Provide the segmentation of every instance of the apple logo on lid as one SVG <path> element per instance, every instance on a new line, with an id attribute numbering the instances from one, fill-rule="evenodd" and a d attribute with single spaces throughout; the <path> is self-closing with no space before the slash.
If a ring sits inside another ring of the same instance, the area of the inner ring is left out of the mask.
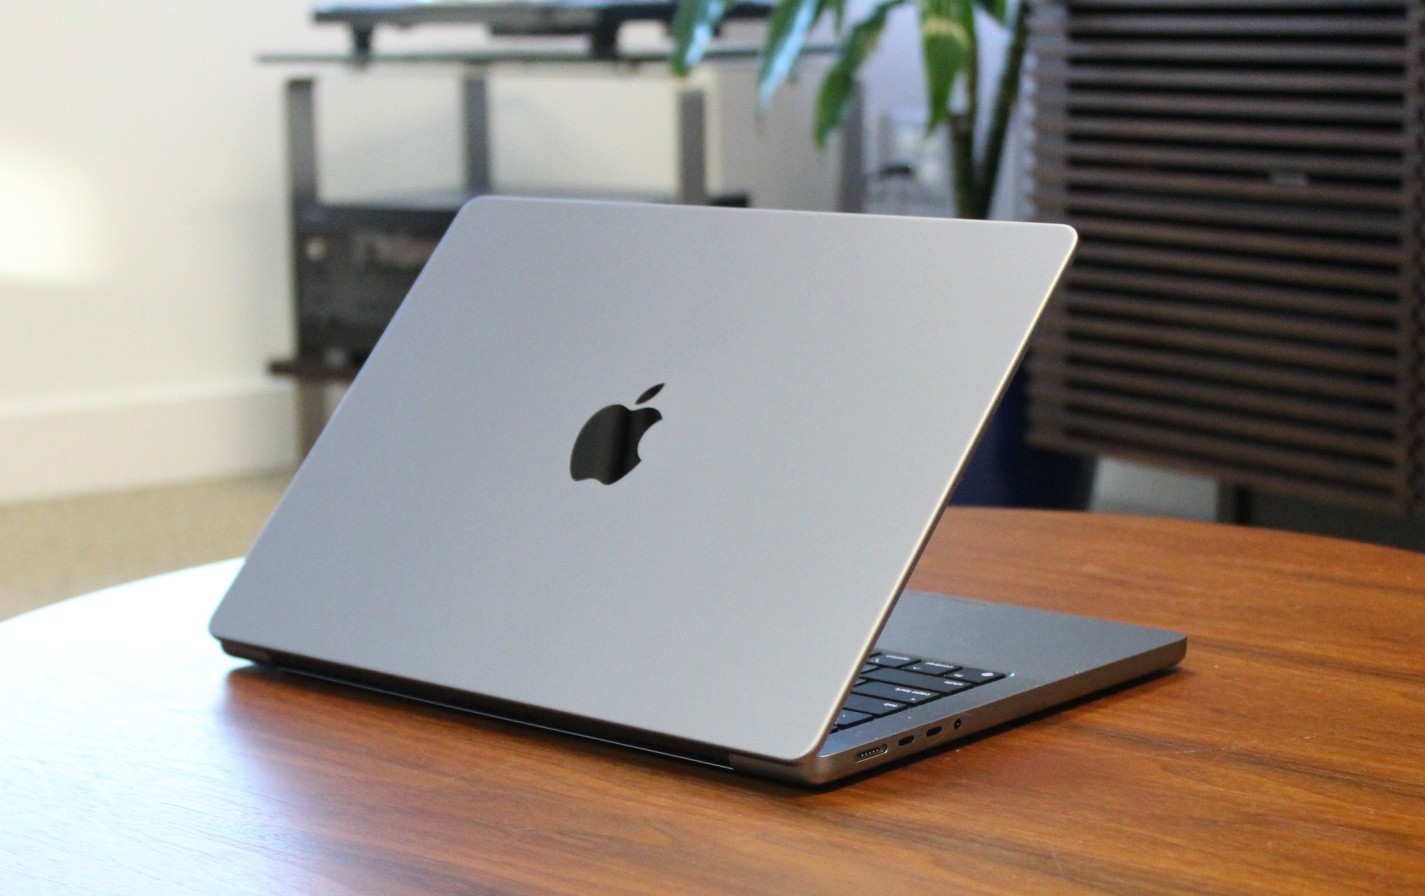
<path id="1" fill-rule="evenodd" d="M 607 486 L 621 479 L 640 463 L 638 444 L 646 431 L 663 418 L 661 412 L 654 408 L 640 407 L 636 410 L 616 404 L 604 407 L 592 415 L 576 437 L 570 460 L 570 473 L 574 480 L 594 479 Z M 660 383 L 646 390 L 637 400 L 636 406 L 644 405 L 659 393 L 664 384 Z"/>

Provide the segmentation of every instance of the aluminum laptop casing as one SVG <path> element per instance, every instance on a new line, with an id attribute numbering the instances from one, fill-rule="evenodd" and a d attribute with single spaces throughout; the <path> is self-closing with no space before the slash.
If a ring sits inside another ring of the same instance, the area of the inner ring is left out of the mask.
<path id="1" fill-rule="evenodd" d="M 1072 229 L 1054 225 L 482 197 L 463 208 L 295 478 L 212 620 L 211 631 L 232 652 L 398 690 L 639 743 L 690 745 L 709 754 L 794 766 L 813 757 L 902 587 L 1076 242 Z M 658 383 L 664 387 L 647 403 L 663 416 L 641 440 L 641 463 L 613 485 L 571 478 L 571 447 L 590 415 L 610 404 L 633 404 Z"/>

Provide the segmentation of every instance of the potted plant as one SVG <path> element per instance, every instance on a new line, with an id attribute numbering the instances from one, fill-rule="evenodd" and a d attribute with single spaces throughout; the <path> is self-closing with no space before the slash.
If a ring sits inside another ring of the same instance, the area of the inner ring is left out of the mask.
<path id="1" fill-rule="evenodd" d="M 956 207 L 959 217 L 984 218 L 989 214 L 1014 106 L 1020 91 L 1022 65 L 1027 39 L 1027 1 L 1010 5 L 1008 0 L 881 0 L 859 22 L 846 26 L 846 0 L 778 0 L 771 11 L 758 77 L 758 101 L 763 108 L 796 67 L 814 28 L 829 16 L 839 42 L 838 56 L 822 82 L 815 109 L 814 138 L 821 148 L 844 118 L 860 69 L 874 51 L 893 9 L 913 3 L 918 13 L 921 55 L 927 98 L 927 135 L 944 123 L 948 128 Z M 682 76 L 701 60 L 730 0 L 679 0 L 673 24 L 673 70 Z M 980 27 L 988 23 L 1007 32 L 997 84 L 987 108 L 982 108 L 980 85 Z"/>
<path id="2" fill-rule="evenodd" d="M 1019 95 L 1028 31 L 1029 0 L 882 0 L 853 25 L 846 24 L 846 0 L 776 0 L 769 18 L 758 78 L 759 105 L 765 109 L 776 90 L 796 68 L 815 26 L 829 17 L 840 48 L 822 82 L 815 107 L 814 139 L 821 148 L 843 120 L 861 68 L 875 50 L 892 10 L 913 4 L 918 16 L 921 56 L 927 100 L 927 135 L 943 124 L 947 127 L 956 212 L 963 218 L 988 218 L 995 194 L 1013 110 Z M 1027 444 L 1027 387 L 1023 372 L 1017 374 L 967 467 L 955 495 L 955 503 L 1080 508 L 1087 506 L 1093 472 L 1092 460 L 1030 448 Z M 673 23 L 673 71 L 686 75 L 701 59 L 731 0 L 679 0 Z M 994 89 L 985 102 L 981 90 L 981 27 L 1002 29 L 1002 56 Z"/>

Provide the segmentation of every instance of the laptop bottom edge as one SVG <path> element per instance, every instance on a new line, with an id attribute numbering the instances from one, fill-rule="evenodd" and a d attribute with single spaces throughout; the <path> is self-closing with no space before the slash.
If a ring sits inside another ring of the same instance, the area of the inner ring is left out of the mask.
<path id="1" fill-rule="evenodd" d="M 817 756 L 798 764 L 781 763 L 755 756 L 734 754 L 703 744 L 666 737 L 593 719 L 565 714 L 345 665 L 288 654 L 224 639 L 220 642 L 227 653 L 270 668 L 521 725 L 805 787 L 819 787 L 858 776 L 944 747 L 1028 716 L 1133 681 L 1175 665 L 1185 655 L 1185 640 L 1176 640 L 1086 671 L 1036 685 L 1020 681 L 1006 694 L 985 686 L 974 700 L 930 704 L 914 712 L 893 716 L 895 726 L 871 725 L 830 735 Z"/>
<path id="2" fill-rule="evenodd" d="M 733 770 L 728 754 L 703 744 L 662 736 L 592 719 L 533 707 L 406 678 L 271 650 L 220 638 L 223 649 L 229 654 L 271 669 L 454 710 L 514 724 L 599 742 L 726 770 Z"/>

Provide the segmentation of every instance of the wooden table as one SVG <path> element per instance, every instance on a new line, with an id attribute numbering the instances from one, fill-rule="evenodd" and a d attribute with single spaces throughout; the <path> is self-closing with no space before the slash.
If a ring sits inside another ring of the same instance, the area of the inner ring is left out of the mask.
<path id="1" fill-rule="evenodd" d="M 236 562 L 175 573 L 67 602 L 0 624 L 0 893 L 352 893 L 787 894 L 1066 893 L 1425 893 L 1425 556 L 1331 540 L 1212 525 L 1103 516 L 955 509 L 944 519 L 913 586 L 1188 631 L 1189 655 L 1180 669 L 837 789 L 812 793 L 249 667 L 222 655 L 204 625 Z"/>

